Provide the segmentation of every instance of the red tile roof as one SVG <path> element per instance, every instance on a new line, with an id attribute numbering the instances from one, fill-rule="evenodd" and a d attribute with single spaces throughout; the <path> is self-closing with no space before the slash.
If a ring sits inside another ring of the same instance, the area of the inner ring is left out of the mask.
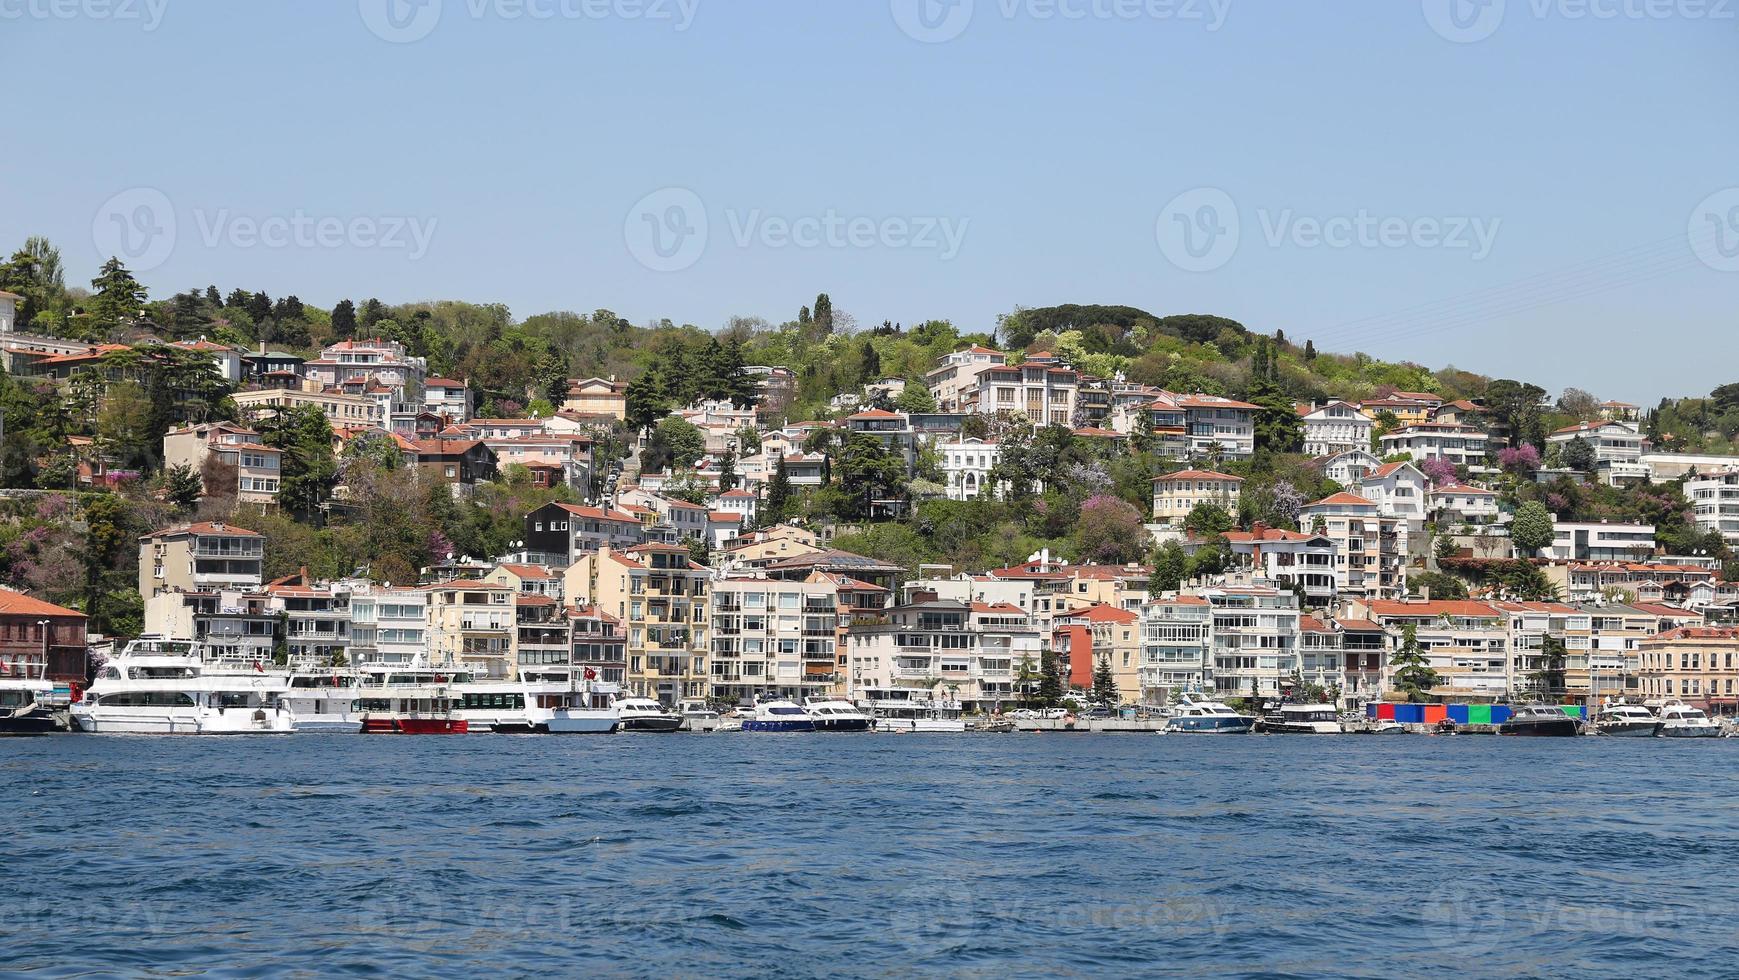
<path id="1" fill-rule="evenodd" d="M 71 617 L 85 618 L 85 614 L 78 611 L 55 605 L 19 592 L 0 587 L 0 615 Z"/>
<path id="2" fill-rule="evenodd" d="M 1227 481 L 1239 483 L 1245 482 L 1242 477 L 1210 471 L 1190 470 L 1184 470 L 1152 478 L 1154 482 L 1168 482 L 1192 480 L 1208 480 Z"/>

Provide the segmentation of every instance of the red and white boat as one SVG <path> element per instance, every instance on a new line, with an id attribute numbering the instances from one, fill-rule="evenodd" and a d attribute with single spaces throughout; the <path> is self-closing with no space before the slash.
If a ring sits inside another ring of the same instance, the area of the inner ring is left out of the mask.
<path id="1" fill-rule="evenodd" d="M 413 735 L 464 734 L 468 732 L 468 722 L 454 714 L 454 703 L 448 689 L 443 686 L 424 687 L 396 687 L 364 689 L 358 694 L 357 707 L 362 716 L 362 733 L 367 734 L 404 734 Z"/>

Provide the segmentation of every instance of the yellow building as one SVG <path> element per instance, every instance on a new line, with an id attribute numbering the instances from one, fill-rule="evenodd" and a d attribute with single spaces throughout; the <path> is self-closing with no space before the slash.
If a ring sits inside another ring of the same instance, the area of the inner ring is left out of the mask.
<path id="1" fill-rule="evenodd" d="M 682 698 L 709 697 L 708 658 L 710 628 L 709 569 L 692 561 L 687 546 L 649 543 L 620 552 L 607 546 L 579 556 L 565 574 L 564 592 L 571 604 L 595 607 L 619 619 L 626 638 L 626 690 L 636 695 L 654 698 L 672 707 Z"/>
<path id="2" fill-rule="evenodd" d="M 625 419 L 626 407 L 626 383 L 614 379 L 592 378 L 570 381 L 568 395 L 561 410 L 585 417 L 610 418 L 620 421 Z"/>
<path id="3" fill-rule="evenodd" d="M 517 667 L 514 662 L 515 592 L 511 586 L 478 581 L 458 580 L 425 587 L 429 628 L 428 637 L 430 659 L 434 664 L 466 670 L 478 678 L 502 679 L 517 677 Z"/>

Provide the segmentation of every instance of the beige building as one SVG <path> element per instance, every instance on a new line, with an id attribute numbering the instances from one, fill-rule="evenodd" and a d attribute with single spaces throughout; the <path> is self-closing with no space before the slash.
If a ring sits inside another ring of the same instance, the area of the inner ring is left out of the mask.
<path id="1" fill-rule="evenodd" d="M 141 538 L 139 569 L 139 593 L 145 599 L 167 592 L 199 592 L 258 587 L 262 580 L 264 538 L 254 531 L 220 523 L 193 523 L 159 530 Z"/>
<path id="2" fill-rule="evenodd" d="M 1180 526 L 1195 507 L 1201 504 L 1213 504 L 1223 508 L 1231 515 L 1236 516 L 1243 481 L 1240 477 L 1209 471 L 1186 470 L 1153 478 L 1153 516 L 1156 521 Z"/>
<path id="3" fill-rule="evenodd" d="M 1679 699 L 1713 714 L 1733 715 L 1739 707 L 1739 629 L 1686 626 L 1644 639 L 1640 645 L 1640 672 L 1642 693 L 1645 698 Z"/>
<path id="4" fill-rule="evenodd" d="M 459 580 L 427 586 L 428 650 L 431 663 L 465 669 L 478 678 L 502 679 L 518 676 L 514 659 L 516 617 L 514 600 L 516 593 L 511 586 L 478 581 Z"/>
<path id="5" fill-rule="evenodd" d="M 378 402 L 365 396 L 334 392 L 270 388 L 236 392 L 231 396 L 238 407 L 247 412 L 272 412 L 309 406 L 317 407 L 335 424 L 353 426 L 378 426 L 383 424 L 384 417 Z"/>
<path id="6" fill-rule="evenodd" d="M 561 411 L 587 417 L 608 418 L 620 421 L 625 419 L 627 383 L 595 377 L 570 381 L 567 399 L 561 407 Z"/>
<path id="7" fill-rule="evenodd" d="M 766 696 L 797 700 L 829 694 L 833 684 L 838 643 L 839 591 L 836 582 L 824 576 L 815 576 L 806 582 L 760 578 L 727 578 L 714 584 L 711 597 L 712 629 L 711 694 L 716 698 L 734 703 Z"/>
<path id="8" fill-rule="evenodd" d="M 709 569 L 692 561 L 685 545 L 646 544 L 618 552 L 607 546 L 579 556 L 565 574 L 564 591 L 571 604 L 595 607 L 619 620 L 626 635 L 626 687 L 632 694 L 651 697 L 673 707 L 682 698 L 709 697 L 710 606 Z"/>
<path id="9" fill-rule="evenodd" d="M 249 428 L 220 422 L 195 425 L 169 431 L 163 438 L 164 465 L 169 468 L 184 466 L 200 477 L 207 495 L 233 490 L 238 503 L 265 508 L 275 504 L 281 477 L 281 450 L 261 444 L 259 432 Z M 222 487 L 214 486 L 211 481 L 217 479 L 234 484 Z"/>

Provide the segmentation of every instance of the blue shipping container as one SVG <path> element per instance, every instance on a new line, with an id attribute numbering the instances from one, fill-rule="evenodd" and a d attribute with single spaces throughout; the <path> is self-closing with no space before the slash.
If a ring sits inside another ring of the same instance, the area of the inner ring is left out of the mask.
<path id="1" fill-rule="evenodd" d="M 1425 720 L 1424 715 L 1424 705 L 1418 704 L 1397 704 L 1395 708 L 1395 721 L 1406 724 L 1423 724 Z"/>
<path id="2" fill-rule="evenodd" d="M 1374 702 L 1368 702 L 1366 705 L 1366 714 L 1367 720 L 1375 720 L 1377 716 L 1377 704 Z"/>
<path id="3" fill-rule="evenodd" d="M 1509 720 L 1512 716 L 1513 712 L 1510 706 L 1504 705 L 1494 705 L 1492 708 L 1492 724 L 1501 724 Z"/>
<path id="4" fill-rule="evenodd" d="M 1453 704 L 1448 706 L 1447 711 L 1449 720 L 1457 724 L 1469 724 L 1469 707 L 1466 705 L 1459 705 Z"/>

